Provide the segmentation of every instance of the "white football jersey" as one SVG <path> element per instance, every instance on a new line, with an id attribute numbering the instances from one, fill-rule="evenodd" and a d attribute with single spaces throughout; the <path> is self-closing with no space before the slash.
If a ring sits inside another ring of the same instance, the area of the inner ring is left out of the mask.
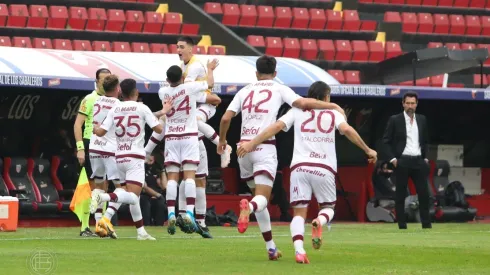
<path id="1" fill-rule="evenodd" d="M 146 154 L 144 150 L 145 134 L 145 125 L 146 123 L 151 129 L 159 124 L 158 119 L 154 116 L 149 107 L 141 103 L 134 101 L 125 101 L 113 107 L 107 116 L 101 127 L 108 132 L 114 127 L 117 144 L 116 156 L 127 155 L 137 155 L 145 157 Z"/>
<path id="2" fill-rule="evenodd" d="M 237 113 L 242 112 L 241 140 L 251 140 L 259 134 L 270 125 L 276 121 L 278 112 L 284 102 L 292 106 L 293 102 L 300 98 L 292 89 L 284 85 L 278 83 L 272 80 L 262 80 L 248 85 L 240 90 L 234 97 L 227 110 Z"/>
<path id="3" fill-rule="evenodd" d="M 161 101 L 170 98 L 173 100 L 173 107 L 171 111 L 166 114 L 165 133 L 166 136 L 171 135 L 180 135 L 197 134 L 198 132 L 196 112 L 197 112 L 196 103 L 205 103 L 207 95 L 204 91 L 209 87 L 206 81 L 197 81 L 195 82 L 189 82 L 181 84 L 175 87 L 164 87 L 159 90 L 159 94 Z"/>
<path id="4" fill-rule="evenodd" d="M 109 112 L 112 108 L 120 103 L 118 98 L 113 97 L 99 96 L 94 103 L 93 112 L 93 125 L 101 125 L 106 118 Z M 117 144 L 114 129 L 109 130 L 104 137 L 99 137 L 94 134 L 91 137 L 89 149 L 94 152 L 98 151 L 102 152 L 115 153 Z"/>
<path id="5" fill-rule="evenodd" d="M 293 157 L 291 163 L 291 167 L 299 163 L 316 164 L 321 164 L 331 167 L 336 173 L 337 169 L 337 163 L 335 141 L 335 131 L 341 123 L 346 122 L 344 116 L 335 110 L 301 110 L 293 107 L 291 110 L 279 119 L 286 124 L 284 131 L 288 131 L 294 124 L 294 146 Z"/>

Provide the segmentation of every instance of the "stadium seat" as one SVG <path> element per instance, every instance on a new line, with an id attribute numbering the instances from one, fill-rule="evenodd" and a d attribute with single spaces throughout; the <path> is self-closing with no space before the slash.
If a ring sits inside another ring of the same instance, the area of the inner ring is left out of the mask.
<path id="1" fill-rule="evenodd" d="M 153 53 L 169 53 L 169 50 L 167 44 L 153 43 L 151 44 L 150 45 L 150 51 Z"/>
<path id="2" fill-rule="evenodd" d="M 284 57 L 295 58 L 299 58 L 300 56 L 301 49 L 299 40 L 296 38 L 284 38 L 283 40 L 284 50 L 282 56 Z"/>
<path id="3" fill-rule="evenodd" d="M 481 76 L 480 74 L 475 74 L 474 73 L 473 78 L 474 86 L 475 84 L 478 88 L 481 85 L 482 81 L 482 80 L 483 79 L 483 86 L 488 86 L 488 80 L 485 74 L 483 77 L 483 78 Z"/>
<path id="4" fill-rule="evenodd" d="M 226 48 L 225 46 L 215 45 L 213 46 L 209 46 L 208 49 L 208 53 L 206 54 L 213 55 L 226 55 Z"/>
<path id="5" fill-rule="evenodd" d="M 69 10 L 69 17 L 68 24 L 71 29 L 82 30 L 84 30 L 87 23 L 88 15 L 87 10 L 83 7 L 70 7 Z"/>
<path id="6" fill-rule="evenodd" d="M 418 6 L 421 5 L 422 1 L 423 0 L 406 0 L 406 3 L 405 4 L 414 6 Z"/>
<path id="7" fill-rule="evenodd" d="M 343 26 L 343 30 L 350 31 L 358 31 L 360 28 L 361 24 L 358 13 L 356 10 L 344 10 L 343 13 L 343 20 L 344 18 Z"/>
<path id="8" fill-rule="evenodd" d="M 256 27 L 272 27 L 274 22 L 275 15 L 274 14 L 274 10 L 272 6 L 258 6 L 257 9 L 257 13 L 258 17 L 256 25 Z"/>
<path id="9" fill-rule="evenodd" d="M 301 58 L 304 59 L 309 60 L 313 60 L 317 59 L 318 54 L 318 50 L 317 43 L 314 39 L 302 39 L 300 40 L 301 52 Z"/>
<path id="10" fill-rule="evenodd" d="M 430 85 L 436 87 L 442 87 L 443 85 L 444 75 L 436 75 L 438 76 L 434 76 L 430 78 Z"/>
<path id="11" fill-rule="evenodd" d="M 481 35 L 486 36 L 490 36 L 490 16 L 481 16 L 481 29 L 482 27 Z"/>
<path id="12" fill-rule="evenodd" d="M 381 61 L 385 59 L 385 47 L 384 47 L 382 42 L 372 41 L 370 41 L 366 44 L 368 44 L 369 54 L 369 61 L 372 62 L 377 62 Z"/>
<path id="13" fill-rule="evenodd" d="M 280 37 L 267 37 L 265 40 L 265 45 L 266 47 L 265 54 L 273 56 L 278 57 L 282 56 L 283 49 L 283 45 L 282 40 Z"/>
<path id="14" fill-rule="evenodd" d="M 132 42 L 131 45 L 132 52 L 145 53 L 150 53 L 150 48 L 148 43 Z"/>
<path id="15" fill-rule="evenodd" d="M 73 40 L 73 46 L 75 51 L 92 51 L 92 45 L 90 41 L 86 40 Z"/>
<path id="16" fill-rule="evenodd" d="M 427 78 L 424 78 L 416 80 L 416 86 L 421 86 L 426 87 L 430 86 L 430 77 L 425 77 Z"/>
<path id="17" fill-rule="evenodd" d="M 292 16 L 292 12 L 290 8 L 288 7 L 274 7 L 275 15 L 274 27 L 281 28 L 290 28 L 291 26 Z"/>
<path id="18" fill-rule="evenodd" d="M 341 30 L 342 28 L 343 21 L 342 18 L 342 13 L 337 11 L 330 10 L 326 10 L 326 17 L 327 21 L 325 29 L 330 30 Z"/>
<path id="19" fill-rule="evenodd" d="M 27 22 L 27 18 L 29 17 L 28 9 L 26 5 L 20 4 L 13 4 L 9 6 L 9 14 L 10 14 L 7 21 L 7 26 L 10 27 L 26 27 Z"/>
<path id="20" fill-rule="evenodd" d="M 121 42 L 115 41 L 117 42 L 112 42 L 112 51 L 115 52 L 130 52 L 132 51 L 129 42 Z M 97 48 L 95 46 L 96 50 L 97 52 Z"/>
<path id="21" fill-rule="evenodd" d="M 402 31 L 405 32 L 409 33 L 413 33 L 417 32 L 418 24 L 417 17 L 415 13 L 408 13 L 403 12 L 401 16 L 402 20 Z"/>
<path id="22" fill-rule="evenodd" d="M 34 160 L 30 159 L 29 162 L 33 162 L 33 167 L 31 175 L 32 182 L 34 186 L 35 184 L 40 194 L 40 202 L 50 208 L 54 210 L 55 209 L 59 211 L 69 211 L 70 201 L 65 200 L 60 202 L 60 197 L 58 191 L 62 187 L 60 183 L 56 183 L 52 180 L 51 165 L 48 160 L 42 159 L 38 159 Z M 56 188 L 56 184 L 60 185 Z"/>
<path id="23" fill-rule="evenodd" d="M 3 175 L 0 175 L 0 196 L 9 196 L 11 193 L 6 184 L 3 178 Z M 3 174 L 3 161 L 4 160 L 0 159 L 0 170 Z"/>
<path id="24" fill-rule="evenodd" d="M 263 36 L 257 36 L 251 35 L 247 37 L 247 43 L 248 43 L 252 46 L 261 49 L 265 49 L 265 41 Z"/>
<path id="25" fill-rule="evenodd" d="M 37 192 L 40 192 L 32 184 L 29 178 L 28 173 L 28 164 L 26 159 L 16 158 L 8 158 L 8 157 L 4 159 L 3 172 L 3 178 L 9 190 L 9 191 L 16 190 L 23 191 L 23 193 L 18 195 L 19 200 L 25 201 L 28 207 L 29 203 L 32 211 L 32 207 L 36 208 L 38 199 Z M 23 207 L 21 205 L 21 212 Z"/>
<path id="26" fill-rule="evenodd" d="M 169 12 L 164 15 L 163 22 L 164 24 L 162 29 L 162 33 L 169 34 L 179 34 L 181 30 L 182 22 L 181 15 L 182 14 Z"/>
<path id="27" fill-rule="evenodd" d="M 438 48 L 443 47 L 443 43 L 437 42 L 429 42 L 427 46 L 429 48 Z"/>
<path id="28" fill-rule="evenodd" d="M 126 13 L 126 21 L 124 27 L 124 32 L 131 32 L 140 33 L 142 30 L 144 22 L 144 18 L 143 13 L 142 11 L 127 10 Z"/>
<path id="29" fill-rule="evenodd" d="M 371 20 L 363 20 L 365 21 L 361 21 L 361 31 L 369 31 L 373 32 L 377 30 L 377 21 Z"/>
<path id="30" fill-rule="evenodd" d="M 439 0 L 438 5 L 440 7 L 452 7 L 453 5 L 453 0 Z"/>
<path id="31" fill-rule="evenodd" d="M 429 13 L 420 13 L 417 15 L 418 19 L 418 33 L 431 33 L 433 32 L 434 24 L 432 15 Z"/>
<path id="32" fill-rule="evenodd" d="M 194 46 L 193 49 L 193 54 L 195 54 L 206 55 L 207 53 L 206 48 L 203 46 Z"/>
<path id="33" fill-rule="evenodd" d="M 142 3 L 153 3 L 156 1 L 154 0 L 138 0 L 135 2 Z"/>
<path id="34" fill-rule="evenodd" d="M 305 8 L 299 8 L 296 7 L 292 8 L 292 14 L 293 16 L 291 28 L 298 29 L 304 29 L 308 28 L 310 18 L 308 12 L 309 11 Z"/>
<path id="35" fill-rule="evenodd" d="M 387 11 L 389 12 L 385 12 L 384 17 L 384 22 L 393 23 L 401 23 L 402 21 L 402 17 L 401 19 L 400 13 L 396 12 L 395 12 Z"/>
<path id="36" fill-rule="evenodd" d="M 73 50 L 72 43 L 70 40 L 62 39 L 53 39 L 54 48 L 58 50 Z"/>
<path id="37" fill-rule="evenodd" d="M 329 40 L 321 39 L 317 41 L 318 45 L 319 53 L 319 58 L 323 58 L 324 60 L 331 61 L 335 60 L 335 49 L 334 42 L 331 40 Z"/>
<path id="38" fill-rule="evenodd" d="M 107 12 L 107 22 L 105 28 L 106 31 L 122 32 L 124 26 L 127 19 L 126 20 L 125 12 L 122 10 L 109 9 Z"/>
<path id="39" fill-rule="evenodd" d="M 87 24 L 85 28 L 87 30 L 102 31 L 106 28 L 105 27 L 107 20 L 107 15 L 105 9 L 99 8 L 90 8 L 86 11 L 88 12 L 88 17 Z"/>
<path id="40" fill-rule="evenodd" d="M 461 43 L 461 50 L 471 50 L 476 49 L 476 45 L 473 43 Z"/>
<path id="41" fill-rule="evenodd" d="M 450 34 L 460 35 L 464 35 L 466 30 L 466 26 L 464 18 L 462 15 L 449 15 L 450 27 Z"/>
<path id="42" fill-rule="evenodd" d="M 345 78 L 344 74 L 342 70 L 328 70 L 327 72 L 338 81 L 342 84 L 345 84 Z"/>
<path id="43" fill-rule="evenodd" d="M 346 40 L 337 40 L 334 42 L 336 51 L 335 60 L 338 61 L 350 61 L 352 56 L 352 47 L 350 41 Z"/>
<path id="44" fill-rule="evenodd" d="M 8 12 L 8 8 L 6 4 L 0 4 L 0 27 L 2 27 L 6 25 L 7 19 L 9 14 Z"/>
<path id="45" fill-rule="evenodd" d="M 147 11 L 146 13 L 145 11 L 145 23 L 143 28 L 143 32 L 146 33 L 152 33 L 156 34 L 161 32 L 163 25 L 163 18 L 161 14 L 159 13 Z"/>
<path id="46" fill-rule="evenodd" d="M 490 44 L 478 44 L 477 47 L 478 49 L 482 48 L 486 48 L 489 52 L 490 50 Z M 490 65 L 490 59 L 487 59 L 484 64 L 486 65 Z"/>
<path id="47" fill-rule="evenodd" d="M 368 61 L 369 57 L 369 51 L 368 46 L 366 41 L 362 40 L 355 40 L 351 42 L 352 50 L 352 61 L 355 62 L 364 62 Z"/>
<path id="48" fill-rule="evenodd" d="M 360 84 L 360 82 L 359 71 L 358 71 L 346 70 L 348 71 L 344 71 L 345 83 L 346 84 Z"/>
<path id="49" fill-rule="evenodd" d="M 51 49 L 53 48 L 51 39 L 43 38 L 33 38 L 33 44 L 34 48 L 47 49 Z"/>
<path id="50" fill-rule="evenodd" d="M 8 47 L 12 46 L 11 40 L 10 37 L 2 36 L 0 36 L 0 46 L 4 46 Z"/>
<path id="51" fill-rule="evenodd" d="M 29 9 L 30 11 L 30 16 L 27 23 L 27 27 L 34 28 L 45 28 L 47 23 L 47 20 L 49 16 L 47 7 L 43 5 L 31 5 Z"/>
<path id="52" fill-rule="evenodd" d="M 460 50 L 461 48 L 459 43 L 446 43 L 445 46 L 450 50 Z"/>
<path id="53" fill-rule="evenodd" d="M 234 26 L 238 25 L 240 16 L 240 9 L 238 5 L 239 4 L 230 4 L 226 3 L 222 5 L 223 10 L 223 14 L 222 23 L 225 25 Z"/>
<path id="54" fill-rule="evenodd" d="M 170 44 L 168 48 L 169 48 L 169 53 L 173 54 L 177 54 L 177 48 L 176 44 Z"/>
<path id="55" fill-rule="evenodd" d="M 94 51 L 99 51 L 110 52 L 111 50 L 111 46 L 110 42 L 106 41 L 93 41 L 92 43 L 92 47 Z"/>
<path id="56" fill-rule="evenodd" d="M 465 16 L 466 28 L 466 34 L 469 35 L 480 35 L 482 28 L 481 24 L 480 17 L 475 15 L 467 15 Z"/>
<path id="57" fill-rule="evenodd" d="M 61 29 L 65 29 L 68 21 L 69 16 L 68 15 L 68 11 L 67 7 L 63 6 L 50 6 L 49 9 L 49 15 L 47 22 L 47 28 Z"/>
<path id="58" fill-rule="evenodd" d="M 204 5 L 204 11 L 209 14 L 216 14 L 220 15 L 223 14 L 223 9 L 222 11 L 221 5 L 220 3 L 210 2 L 206 2 Z"/>
<path id="59" fill-rule="evenodd" d="M 449 17 L 445 14 L 433 14 L 434 25 L 435 25 L 434 29 L 434 33 L 441 34 L 448 34 L 449 32 Z"/>
<path id="60" fill-rule="evenodd" d="M 182 24 L 181 33 L 183 35 L 198 35 L 199 33 L 199 24 Z"/>
<path id="61" fill-rule="evenodd" d="M 396 41 L 387 41 L 385 44 L 386 59 L 392 58 L 402 54 L 403 53 L 400 44 L 400 42 Z"/>
<path id="62" fill-rule="evenodd" d="M 319 30 L 323 30 L 325 27 L 327 20 L 326 15 L 323 9 L 319 9 L 313 8 L 309 10 L 310 18 L 309 29 Z"/>
<path id="63" fill-rule="evenodd" d="M 453 5 L 453 7 L 460 8 L 464 8 L 469 6 L 469 1 L 471 0 L 454 0 Z"/>
<path id="64" fill-rule="evenodd" d="M 257 17 L 257 13 L 256 6 L 252 5 L 240 5 L 241 16 L 239 21 L 239 25 L 242 26 L 250 26 L 252 27 L 256 25 Z"/>
<path id="65" fill-rule="evenodd" d="M 15 47 L 32 48 L 31 39 L 32 38 L 26 37 L 13 37 L 13 46 Z"/>
<path id="66" fill-rule="evenodd" d="M 485 0 L 470 0 L 470 2 L 469 6 L 473 8 L 477 8 L 481 9 L 485 8 L 485 5 L 487 1 Z"/>

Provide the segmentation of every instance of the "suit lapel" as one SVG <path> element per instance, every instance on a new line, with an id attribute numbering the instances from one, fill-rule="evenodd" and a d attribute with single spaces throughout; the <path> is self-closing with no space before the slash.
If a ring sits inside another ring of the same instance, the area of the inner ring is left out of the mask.
<path id="1" fill-rule="evenodd" d="M 422 141 L 422 122 L 420 118 L 421 117 L 416 114 L 415 115 L 416 121 L 417 123 L 419 139 L 419 143 L 423 142 Z"/>
<path id="2" fill-rule="evenodd" d="M 402 112 L 399 119 L 400 119 L 400 125 L 401 125 L 403 130 L 404 136 L 407 136 L 406 126 L 406 122 L 405 117 L 403 112 Z"/>

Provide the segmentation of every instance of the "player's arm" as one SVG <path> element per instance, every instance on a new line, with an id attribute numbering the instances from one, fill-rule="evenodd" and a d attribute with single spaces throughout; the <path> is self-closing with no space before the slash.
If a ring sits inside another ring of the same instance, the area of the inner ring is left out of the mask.
<path id="1" fill-rule="evenodd" d="M 215 94 L 211 94 L 203 92 L 202 91 L 200 95 L 198 95 L 198 100 L 196 100 L 196 102 L 201 103 L 205 103 L 213 105 L 217 105 L 221 103 L 221 101 L 220 97 Z"/>
<path id="2" fill-rule="evenodd" d="M 302 110 L 319 109 L 329 109 L 336 110 L 345 116 L 344 110 L 338 105 L 334 103 L 328 102 L 323 101 L 311 98 L 304 98 L 296 94 L 292 89 L 288 87 L 283 87 L 285 88 L 280 90 L 284 101 L 291 106 Z"/>
<path id="3" fill-rule="evenodd" d="M 339 131 L 342 131 L 347 138 L 353 143 L 365 152 L 368 157 L 370 162 L 376 162 L 377 158 L 377 153 L 373 150 L 367 146 L 363 140 L 354 128 L 347 123 L 348 122 L 342 121 L 338 126 Z"/>
<path id="4" fill-rule="evenodd" d="M 218 60 L 216 59 L 214 59 L 211 61 L 208 60 L 207 65 L 207 80 L 208 88 L 211 89 L 214 87 L 214 76 L 213 72 L 219 64 Z"/>
<path id="5" fill-rule="evenodd" d="M 74 134 L 76 142 L 77 150 L 77 151 L 84 150 L 83 137 L 82 128 L 85 121 L 87 117 L 88 116 L 84 114 L 79 112 L 77 115 L 74 125 Z"/>
<path id="6" fill-rule="evenodd" d="M 116 108 L 112 108 L 107 115 L 102 124 L 103 125 L 94 125 L 93 132 L 93 133 L 99 137 L 101 137 L 105 135 L 113 126 L 114 128 L 114 109 Z"/>
<path id="7" fill-rule="evenodd" d="M 162 190 L 166 190 L 167 186 L 167 180 L 168 182 L 166 174 L 164 171 L 161 173 L 161 177 L 159 181 L 157 181 L 157 184 Z"/>
<path id="8" fill-rule="evenodd" d="M 158 134 L 161 134 L 163 131 L 163 125 L 159 123 L 159 120 L 155 117 L 151 111 L 148 106 L 144 105 L 143 115 L 145 119 L 146 122 L 151 129 Z M 163 106 L 162 111 L 165 115 L 167 113 L 171 110 L 172 106 L 172 101 L 170 100 L 163 101 Z"/>

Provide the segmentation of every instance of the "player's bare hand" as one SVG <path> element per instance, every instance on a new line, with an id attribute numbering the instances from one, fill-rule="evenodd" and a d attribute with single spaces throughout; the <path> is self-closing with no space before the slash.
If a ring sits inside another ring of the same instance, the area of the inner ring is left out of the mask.
<path id="1" fill-rule="evenodd" d="M 173 104 L 173 100 L 170 98 L 163 100 L 162 103 L 163 107 L 162 110 L 163 114 L 167 114 L 172 108 Z"/>
<path id="2" fill-rule="evenodd" d="M 82 165 L 85 163 L 85 151 L 83 150 L 79 150 L 77 153 L 77 158 L 81 166 Z"/>
<path id="3" fill-rule="evenodd" d="M 227 144 L 227 142 L 225 141 L 219 141 L 219 143 L 217 147 L 217 153 L 220 155 L 222 155 L 224 152 L 226 148 Z"/>
<path id="4" fill-rule="evenodd" d="M 218 59 L 214 59 L 211 61 L 208 60 L 207 65 L 208 70 L 209 70 L 213 71 L 219 64 L 219 63 Z"/>
<path id="5" fill-rule="evenodd" d="M 252 142 L 241 142 L 237 147 L 237 156 L 239 157 L 243 157 L 248 153 L 255 149 Z"/>
<path id="6" fill-rule="evenodd" d="M 366 153 L 368 158 L 368 162 L 371 163 L 376 163 L 377 159 L 377 152 L 371 149 L 369 149 Z"/>

